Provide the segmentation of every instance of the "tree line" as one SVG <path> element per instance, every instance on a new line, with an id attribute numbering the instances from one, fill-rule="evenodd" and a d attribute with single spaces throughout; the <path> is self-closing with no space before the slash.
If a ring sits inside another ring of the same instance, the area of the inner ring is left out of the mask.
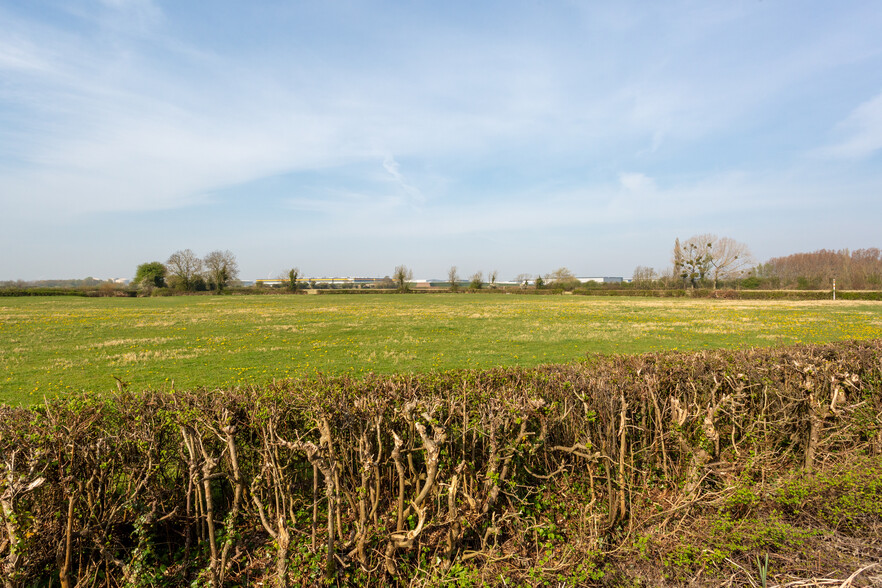
<path id="1" fill-rule="evenodd" d="M 238 279 L 239 271 L 235 255 L 228 250 L 216 250 L 209 253 L 203 258 L 198 257 L 190 248 L 172 253 L 164 264 L 157 261 L 140 264 L 137 268 L 134 283 L 137 288 L 148 292 L 155 288 L 170 288 L 174 290 L 190 292 L 211 290 L 219 293 L 225 289 L 234 281 Z"/>
<path id="2" fill-rule="evenodd" d="M 839 289 L 877 289 L 882 287 L 882 251 L 877 248 L 851 250 L 845 249 L 836 251 L 823 249 L 817 251 L 772 258 L 764 263 L 757 263 L 748 246 L 729 237 L 718 237 L 712 234 L 700 234 L 682 241 L 676 237 L 672 252 L 671 267 L 658 273 L 654 268 L 640 265 L 635 268 L 632 277 L 632 288 L 712 288 L 727 287 L 777 289 L 831 289 L 834 281 Z"/>
<path id="3" fill-rule="evenodd" d="M 675 239 L 670 267 L 660 272 L 651 267 L 639 265 L 634 270 L 630 287 L 642 289 L 703 288 L 827 289 L 832 287 L 834 279 L 839 289 L 877 289 L 882 287 L 882 252 L 879 248 L 830 250 L 822 249 L 817 251 L 772 258 L 764 263 L 757 263 L 748 246 L 734 239 L 710 234 L 699 234 L 684 240 Z M 207 291 L 222 292 L 238 279 L 239 271 L 235 255 L 228 250 L 214 250 L 201 259 L 189 248 L 172 253 L 165 263 L 156 261 L 141 264 L 137 268 L 134 284 L 140 290 L 149 292 L 157 287 L 186 292 Z M 568 268 L 562 267 L 544 275 L 519 274 L 514 280 L 522 289 L 527 287 L 572 290 L 593 285 L 582 284 Z M 455 292 L 464 287 L 473 290 L 498 287 L 498 271 L 476 272 L 463 281 L 456 266 L 450 266 L 447 277 L 450 289 Z M 409 291 L 414 273 L 407 265 L 398 265 L 391 276 L 384 277 L 380 286 L 404 292 Z M 299 268 L 293 267 L 280 277 L 285 288 L 294 293 L 303 286 Z"/>
<path id="4" fill-rule="evenodd" d="M 756 278 L 773 286 L 803 289 L 814 289 L 829 288 L 835 278 L 838 287 L 845 289 L 878 289 L 882 284 L 882 251 L 876 248 L 852 250 L 844 249 L 836 251 L 824 249 L 809 253 L 799 253 L 781 257 L 772 258 L 764 264 L 758 265 L 755 269 Z"/>

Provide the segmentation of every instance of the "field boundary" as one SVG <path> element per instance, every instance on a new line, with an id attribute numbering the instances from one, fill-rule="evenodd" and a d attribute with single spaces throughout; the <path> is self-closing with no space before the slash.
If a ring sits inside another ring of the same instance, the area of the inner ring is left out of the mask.
<path id="1" fill-rule="evenodd" d="M 411 294 L 437 294 L 488 295 L 509 294 L 546 296 L 566 293 L 585 296 L 610 297 L 704 298 L 754 300 L 830 300 L 833 296 L 832 290 L 705 289 L 631 289 L 595 288 L 555 289 L 553 285 L 540 289 L 531 288 L 525 289 L 508 287 L 452 290 L 448 288 L 412 288 L 404 292 L 395 289 L 373 288 L 355 289 L 331 288 L 301 289 L 294 293 L 280 288 L 244 288 L 230 287 L 219 293 L 214 291 L 194 292 L 177 292 L 166 289 L 154 289 L 152 296 L 234 296 L 249 295 L 262 296 L 267 295 L 278 296 L 316 294 L 320 295 Z M 135 297 L 145 295 L 136 289 L 126 288 L 0 288 L 0 297 L 61 296 L 90 297 Z M 836 298 L 842 300 L 882 300 L 882 290 L 837 290 Z"/>
<path id="2" fill-rule="evenodd" d="M 265 388 L 134 393 L 124 389 L 105 396 L 73 396 L 25 409 L 0 406 L 4 537 L 0 545 L 0 564 L 13 585 L 42 585 L 54 578 L 69 586 L 110 573 L 110 585 L 188 585 L 199 578 L 214 586 L 255 583 L 369 585 L 382 581 L 421 585 L 445 583 L 596 585 L 720 585 L 751 585 L 754 557 L 770 556 L 769 578 L 844 577 L 882 560 L 878 538 L 882 509 L 882 340 L 766 349 L 594 357 L 582 364 L 355 379 L 342 377 L 280 382 Z"/>

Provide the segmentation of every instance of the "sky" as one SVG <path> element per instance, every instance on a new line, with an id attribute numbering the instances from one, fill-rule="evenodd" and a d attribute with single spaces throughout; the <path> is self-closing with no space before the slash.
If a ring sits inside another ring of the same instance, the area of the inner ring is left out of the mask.
<path id="1" fill-rule="evenodd" d="M 403 263 L 419 278 L 444 278 L 453 264 L 462 276 L 498 270 L 500 281 L 566 267 L 579 276 L 630 276 L 637 265 L 668 269 L 674 240 L 708 232 L 747 244 L 757 261 L 807 250 L 882 247 L 882 4 L 869 1 L 737 0 L 579 2 L 574 0 L 322 1 L 0 0 L 0 280 L 133 276 L 138 263 L 166 260 L 176 250 L 232 250 L 245 280 L 276 277 L 295 265 L 307 276 L 384 276 Z"/>

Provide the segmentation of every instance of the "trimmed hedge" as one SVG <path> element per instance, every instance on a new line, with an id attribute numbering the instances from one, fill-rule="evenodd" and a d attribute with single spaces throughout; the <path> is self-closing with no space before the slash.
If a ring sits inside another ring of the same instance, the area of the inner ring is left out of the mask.
<path id="1" fill-rule="evenodd" d="M 345 377 L 279 382 L 270 387 L 219 390 L 120 392 L 102 396 L 74 396 L 25 409 L 0 406 L 0 510 L 4 522 L 0 562 L 8 586 L 104 584 L 108 586 L 465 584 L 514 585 L 655 585 L 749 583 L 734 566 L 751 570 L 754 555 L 772 553 L 773 574 L 805 573 L 824 562 L 818 574 L 842 573 L 875 557 L 882 502 L 882 341 L 768 349 L 591 357 L 582 364 L 349 379 Z M 853 496 L 825 516 L 807 516 L 845 493 Z M 839 550 L 831 539 L 844 534 L 867 549 Z M 840 469 L 823 485 L 804 477 Z M 826 491 L 823 504 L 808 500 L 813 488 Z M 843 483 L 852 471 L 862 482 Z"/>
<path id="2" fill-rule="evenodd" d="M 832 300 L 832 291 L 826 290 L 742 290 L 721 289 L 717 290 L 707 289 L 679 289 L 645 290 L 615 289 L 603 290 L 587 289 L 589 290 L 575 290 L 574 294 L 589 296 L 620 296 L 692 298 L 705 298 L 759 300 Z M 848 291 L 837 291 L 836 298 L 843 300 L 882 300 L 882 291 L 866 290 L 850 290 Z"/>
<path id="3" fill-rule="evenodd" d="M 111 289 L 103 290 L 99 288 L 91 289 L 46 288 L 0 288 L 0 297 L 54 296 L 97 297 L 133 297 L 137 296 L 137 290 L 129 289 Z"/>

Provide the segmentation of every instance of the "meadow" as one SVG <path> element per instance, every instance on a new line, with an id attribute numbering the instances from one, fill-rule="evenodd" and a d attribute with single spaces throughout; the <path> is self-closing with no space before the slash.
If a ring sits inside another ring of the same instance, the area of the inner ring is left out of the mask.
<path id="1" fill-rule="evenodd" d="M 0 402 L 26 405 L 72 391 L 100 391 L 116 388 L 116 377 L 135 389 L 213 388 L 263 384 L 274 379 L 309 377 L 319 372 L 333 374 L 394 373 L 572 362 L 593 354 L 638 353 L 647 351 L 753 347 L 882 337 L 882 303 L 867 301 L 768 301 L 625 298 L 483 294 L 384 295 L 320 296 L 212 296 L 156 298 L 0 298 Z"/>

